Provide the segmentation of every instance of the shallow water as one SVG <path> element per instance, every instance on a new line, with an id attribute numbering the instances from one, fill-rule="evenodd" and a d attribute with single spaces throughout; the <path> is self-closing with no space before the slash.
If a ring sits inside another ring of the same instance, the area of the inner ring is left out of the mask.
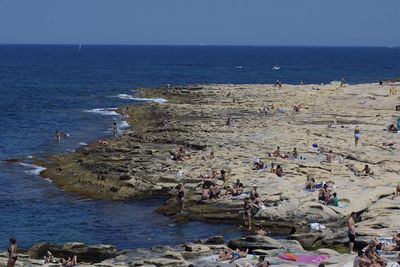
<path id="1" fill-rule="evenodd" d="M 42 157 L 52 154 L 71 151 L 100 137 L 110 135 L 111 124 L 115 121 L 121 126 L 127 126 L 115 112 L 114 108 L 124 105 L 138 104 L 143 102 L 131 96 L 132 90 L 139 87 L 172 84 L 215 83 L 271 83 L 278 79 L 287 83 L 324 83 L 344 77 L 351 83 L 376 81 L 380 79 L 391 78 L 400 74 L 400 48 L 346 48 L 252 47 L 102 46 L 82 46 L 80 53 L 77 46 L 22 46 L 2 45 L 0 51 L 0 159 L 16 158 L 29 156 Z M 169 218 L 153 213 L 162 200 L 117 202 L 86 200 L 64 193 L 48 181 L 37 176 L 31 167 L 18 164 L 0 163 L 0 247 L 4 249 L 10 236 L 16 236 L 21 247 L 27 247 L 42 240 L 61 243 L 68 241 L 115 244 L 120 248 L 129 248 L 162 244 L 174 244 L 215 234 L 224 234 L 228 237 L 240 235 L 234 227 L 227 225 L 215 225 L 198 222 L 176 225 Z M 53 141 L 56 128 L 67 134 L 59 145 Z M 274 65 L 282 67 L 278 72 L 271 69 Z"/>

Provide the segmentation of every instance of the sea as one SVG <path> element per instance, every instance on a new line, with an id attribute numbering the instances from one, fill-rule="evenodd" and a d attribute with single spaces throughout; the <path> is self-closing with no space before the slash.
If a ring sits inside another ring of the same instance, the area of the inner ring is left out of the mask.
<path id="1" fill-rule="evenodd" d="M 177 224 L 167 217 L 154 212 L 164 199 L 114 201 L 85 199 L 63 192 L 48 179 L 44 179 L 38 175 L 42 168 L 31 163 L 31 158 L 44 158 L 50 155 L 71 152 L 100 138 L 111 136 L 111 124 L 116 121 L 122 130 L 131 127 L 114 111 L 118 106 L 137 105 L 150 101 L 163 102 L 159 99 L 137 99 L 134 94 L 137 88 L 172 85 L 223 83 L 238 84 L 272 83 L 279 79 L 282 83 L 298 84 L 302 82 L 319 84 L 344 79 L 349 83 L 360 83 L 375 82 L 400 76 L 400 47 L 272 47 L 250 46 L 146 46 L 78 45 L 0 45 L 0 161 L 0 235 L 0 249 L 6 248 L 9 237 L 16 237 L 20 247 L 26 248 L 41 241 L 56 243 L 76 241 L 92 244 L 106 243 L 115 245 L 120 249 L 152 246 L 161 244 L 170 245 L 191 241 L 217 234 L 224 235 L 227 239 L 240 236 L 237 225 L 192 222 Z M 54 141 L 55 129 L 59 129 L 65 134 L 60 145 Z"/>

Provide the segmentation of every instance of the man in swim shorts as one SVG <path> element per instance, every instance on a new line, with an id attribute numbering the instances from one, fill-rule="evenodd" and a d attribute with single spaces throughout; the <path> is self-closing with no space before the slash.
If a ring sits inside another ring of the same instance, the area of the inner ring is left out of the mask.
<path id="1" fill-rule="evenodd" d="M 356 233 L 355 229 L 355 225 L 356 213 L 354 212 L 352 212 L 347 221 L 348 225 L 348 229 L 349 245 L 349 252 L 350 254 L 354 254 L 353 250 L 355 241 Z"/>

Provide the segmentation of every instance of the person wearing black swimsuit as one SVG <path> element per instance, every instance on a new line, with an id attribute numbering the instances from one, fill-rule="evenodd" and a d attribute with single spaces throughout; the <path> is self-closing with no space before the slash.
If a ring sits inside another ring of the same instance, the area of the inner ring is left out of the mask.
<path id="1" fill-rule="evenodd" d="M 17 256 L 17 248 L 16 239 L 14 238 L 10 238 L 10 245 L 8 249 L 9 259 L 8 257 L 7 267 L 14 267 L 18 257 Z"/>

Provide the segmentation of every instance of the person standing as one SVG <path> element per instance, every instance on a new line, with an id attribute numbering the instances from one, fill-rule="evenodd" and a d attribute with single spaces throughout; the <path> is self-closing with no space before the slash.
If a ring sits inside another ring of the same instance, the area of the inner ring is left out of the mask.
<path id="1" fill-rule="evenodd" d="M 112 126 L 112 128 L 113 134 L 116 139 L 118 138 L 118 127 L 116 122 L 114 122 Z"/>
<path id="2" fill-rule="evenodd" d="M 178 183 L 177 189 L 178 193 L 177 191 L 177 209 L 179 213 L 182 213 L 184 208 L 184 196 L 185 194 L 183 185 L 180 183 L 179 185 Z"/>
<path id="3" fill-rule="evenodd" d="M 361 134 L 358 126 L 357 125 L 354 131 L 355 146 L 357 147 L 358 145 L 359 140 L 361 136 Z"/>
<path id="4" fill-rule="evenodd" d="M 353 250 L 355 241 L 356 233 L 355 225 L 356 213 L 354 212 L 352 212 L 347 221 L 348 227 L 349 246 L 349 252 L 350 254 L 354 254 Z"/>
<path id="5" fill-rule="evenodd" d="M 55 136 L 57 144 L 58 143 L 62 142 L 61 141 L 61 134 L 60 130 L 56 130 Z"/>
<path id="6" fill-rule="evenodd" d="M 9 257 L 8 258 L 7 267 L 14 267 L 16 263 L 18 257 L 17 254 L 17 243 L 15 238 L 10 238 L 10 245 L 8 249 L 8 253 Z"/>

